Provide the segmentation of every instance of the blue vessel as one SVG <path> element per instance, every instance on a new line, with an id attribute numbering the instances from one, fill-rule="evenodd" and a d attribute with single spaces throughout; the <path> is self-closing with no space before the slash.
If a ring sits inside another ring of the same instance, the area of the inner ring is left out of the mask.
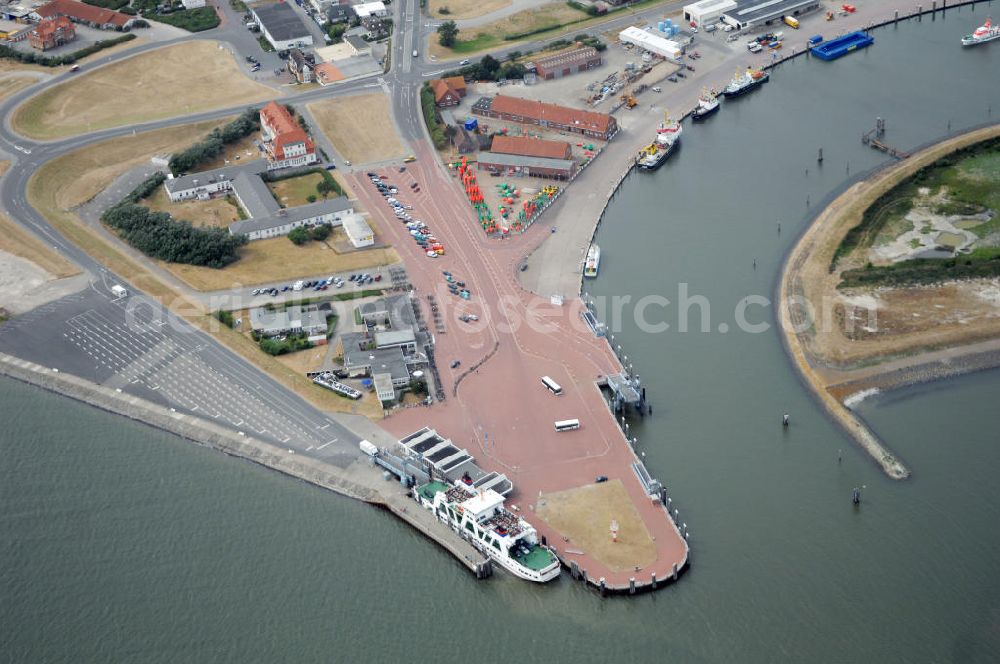
<path id="1" fill-rule="evenodd" d="M 828 41 L 812 47 L 811 54 L 824 60 L 833 60 L 853 51 L 871 45 L 874 41 L 873 37 L 863 32 L 857 31 Z"/>

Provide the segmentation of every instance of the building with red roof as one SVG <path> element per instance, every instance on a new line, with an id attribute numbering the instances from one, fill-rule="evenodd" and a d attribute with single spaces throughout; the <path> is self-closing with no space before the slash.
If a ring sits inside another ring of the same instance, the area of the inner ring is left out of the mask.
<path id="1" fill-rule="evenodd" d="M 69 43 L 75 39 L 75 27 L 68 17 L 58 15 L 51 18 L 42 19 L 28 35 L 29 43 L 33 48 L 44 51 Z"/>
<path id="2" fill-rule="evenodd" d="M 618 131 L 617 122 L 613 116 L 601 113 L 571 108 L 543 102 L 501 95 L 493 97 L 483 97 L 476 101 L 471 110 L 473 114 L 513 122 L 531 124 L 561 131 L 566 131 L 604 140 L 610 140 Z"/>
<path id="3" fill-rule="evenodd" d="M 458 105 L 461 99 L 465 97 L 466 93 L 466 83 L 462 76 L 447 77 L 449 78 L 434 79 L 429 83 L 434 94 L 435 102 L 438 107 L 446 107 Z"/>
<path id="4" fill-rule="evenodd" d="M 260 119 L 263 143 L 268 162 L 268 170 L 304 166 L 318 162 L 314 143 L 285 106 L 273 101 L 263 107 L 260 112 Z"/>
<path id="5" fill-rule="evenodd" d="M 52 1 L 33 10 L 33 15 L 40 19 L 45 19 L 63 16 L 74 22 L 102 29 L 115 30 L 124 30 L 129 26 L 135 17 L 108 9 L 94 6 L 73 0 L 52 0 Z"/>
<path id="6" fill-rule="evenodd" d="M 490 149 L 494 153 L 567 160 L 572 158 L 572 148 L 569 142 L 540 139 L 531 137 L 495 135 Z"/>

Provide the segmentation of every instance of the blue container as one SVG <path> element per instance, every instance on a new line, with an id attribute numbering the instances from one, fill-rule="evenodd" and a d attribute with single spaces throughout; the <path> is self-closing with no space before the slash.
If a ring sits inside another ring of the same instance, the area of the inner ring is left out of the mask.
<path id="1" fill-rule="evenodd" d="M 465 130 L 470 131 L 476 130 L 478 126 L 478 120 L 475 118 L 469 118 L 465 120 L 464 125 Z"/>
<path id="2" fill-rule="evenodd" d="M 657 25 L 659 31 L 661 32 L 665 32 L 666 28 L 666 24 L 664 21 L 660 21 Z"/>

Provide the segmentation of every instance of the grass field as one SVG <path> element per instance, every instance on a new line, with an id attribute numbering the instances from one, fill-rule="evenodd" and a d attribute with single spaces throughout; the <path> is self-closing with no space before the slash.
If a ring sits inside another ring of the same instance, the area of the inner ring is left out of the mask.
<path id="1" fill-rule="evenodd" d="M 429 13 L 434 17 L 446 20 L 450 19 L 455 20 L 477 17 L 510 6 L 513 0 L 428 0 Z M 442 13 L 441 9 L 448 9 L 446 13 Z"/>
<path id="2" fill-rule="evenodd" d="M 151 196 L 140 203 L 144 206 L 156 211 L 168 212 L 176 219 L 188 221 L 195 226 L 227 227 L 231 223 L 240 219 L 235 201 L 230 202 L 227 198 L 214 198 L 206 201 L 194 200 L 175 202 L 171 202 L 167 196 L 165 190 L 161 187 Z"/>
<path id="3" fill-rule="evenodd" d="M 455 44 L 451 49 L 440 46 L 436 35 L 431 38 L 429 52 L 439 57 L 454 54 L 469 54 L 494 48 L 507 43 L 514 43 L 516 39 L 508 41 L 504 38 L 531 33 L 531 38 L 537 38 L 545 32 L 549 32 L 590 19 L 586 12 L 576 9 L 563 2 L 551 2 L 531 9 L 520 11 L 488 24 L 460 30 Z"/>
<path id="4" fill-rule="evenodd" d="M 321 242 L 311 242 L 298 247 L 285 237 L 250 242 L 239 250 L 240 260 L 222 270 L 186 265 L 161 263 L 161 266 L 169 270 L 193 288 L 203 291 L 211 291 L 229 289 L 240 286 L 295 279 L 299 277 L 312 276 L 344 271 L 355 271 L 370 267 L 395 263 L 401 259 L 393 248 L 378 248 L 341 254 Z"/>
<path id="5" fill-rule="evenodd" d="M 308 105 L 309 110 L 318 123 L 321 130 L 345 159 L 358 163 L 387 160 L 404 155 L 405 150 L 392 121 L 387 96 L 377 93 L 373 93 L 317 102 Z"/>
<path id="6" fill-rule="evenodd" d="M 5 74 L 0 73 L 0 100 L 6 99 L 15 93 L 37 82 L 38 79 L 31 76 L 14 74 L 9 73 Z"/>
<path id="7" fill-rule="evenodd" d="M 647 565 L 656 559 L 656 550 L 653 541 L 619 479 L 599 484 L 594 484 L 540 496 L 536 505 L 536 514 L 569 540 L 572 548 L 579 549 L 616 571 L 630 570 Z M 616 520 L 619 525 L 617 542 L 612 542 L 610 535 L 611 520 Z"/>
<path id="8" fill-rule="evenodd" d="M 245 78 L 229 51 L 218 48 L 216 42 L 192 41 L 149 52 L 94 70 L 30 98 L 13 112 L 12 123 L 17 132 L 36 139 L 53 139 L 106 128 L 167 118 L 238 104 L 259 102 L 276 96 L 274 90 Z"/>
<path id="9" fill-rule="evenodd" d="M 311 173 L 302 176 L 280 180 L 276 182 L 266 183 L 270 190 L 276 194 L 280 202 L 287 207 L 296 207 L 309 203 L 308 196 L 313 196 L 317 199 L 321 198 L 316 189 L 317 184 L 324 179 L 320 173 Z"/>

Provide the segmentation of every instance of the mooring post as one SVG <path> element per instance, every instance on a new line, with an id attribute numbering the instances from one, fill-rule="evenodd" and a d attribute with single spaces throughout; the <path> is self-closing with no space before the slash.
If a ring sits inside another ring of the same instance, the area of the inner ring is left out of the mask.
<path id="1" fill-rule="evenodd" d="M 899 11 L 897 8 L 894 13 L 894 23 L 898 23 L 899 15 Z"/>
<path id="2" fill-rule="evenodd" d="M 579 566 L 577 561 L 572 561 L 570 567 L 571 576 L 575 580 L 579 578 Z"/>
<path id="3" fill-rule="evenodd" d="M 601 577 L 599 581 L 599 590 L 602 597 L 607 596 L 607 590 L 605 578 Z"/>
<path id="4" fill-rule="evenodd" d="M 672 581 L 676 581 L 678 577 L 678 567 L 677 563 L 673 563 L 672 568 Z"/>
<path id="5" fill-rule="evenodd" d="M 629 594 L 634 595 L 636 591 L 636 584 L 635 577 L 630 577 L 629 584 Z"/>
<path id="6" fill-rule="evenodd" d="M 918 21 L 922 21 L 923 6 L 922 5 L 918 5 Z"/>
<path id="7" fill-rule="evenodd" d="M 586 585 L 588 582 L 588 577 L 587 572 L 585 569 L 581 569 L 580 572 L 580 577 L 584 584 Z"/>
<path id="8" fill-rule="evenodd" d="M 654 571 L 651 575 L 651 587 L 653 590 L 657 589 L 657 581 L 656 574 Z"/>
<path id="9" fill-rule="evenodd" d="M 819 146 L 818 153 L 817 162 L 822 163 L 823 161 L 823 148 Z"/>
<path id="10" fill-rule="evenodd" d="M 932 3 L 932 13 L 936 13 L 936 12 L 937 6 L 936 8 L 937 3 L 936 0 L 933 0 Z"/>

